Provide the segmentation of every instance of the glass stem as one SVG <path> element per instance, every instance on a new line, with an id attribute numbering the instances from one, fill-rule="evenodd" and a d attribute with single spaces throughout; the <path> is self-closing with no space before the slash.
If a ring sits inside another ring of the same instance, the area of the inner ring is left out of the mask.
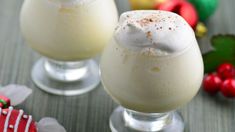
<path id="1" fill-rule="evenodd" d="M 55 80 L 63 82 L 70 82 L 77 81 L 83 78 L 87 73 L 88 69 L 86 63 L 86 61 L 70 62 L 57 61 L 48 59 L 45 59 L 44 63 L 44 67 L 49 77 Z"/>
<path id="2" fill-rule="evenodd" d="M 154 132 L 159 131 L 163 129 L 172 122 L 172 117 L 173 113 L 172 112 L 164 113 L 144 113 L 138 112 L 131 110 L 125 109 L 123 113 L 124 121 L 126 126 L 132 129 L 134 129 L 138 131 L 145 131 Z"/>

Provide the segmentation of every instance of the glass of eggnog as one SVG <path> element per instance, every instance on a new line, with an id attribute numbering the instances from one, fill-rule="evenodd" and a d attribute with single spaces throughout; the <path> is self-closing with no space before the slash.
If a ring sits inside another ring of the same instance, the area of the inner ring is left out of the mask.
<path id="1" fill-rule="evenodd" d="M 39 53 L 44 57 L 35 63 L 32 72 L 32 79 L 37 86 L 45 91 L 53 94 L 69 96 L 74 95 L 82 94 L 92 90 L 99 84 L 100 80 L 99 68 L 96 62 L 92 58 L 101 53 L 104 47 L 110 40 L 118 20 L 118 14 L 114 0 L 25 0 L 22 7 L 20 19 L 20 25 L 23 36 L 26 42 L 31 48 Z"/>
<path id="2" fill-rule="evenodd" d="M 101 60 L 101 76 L 104 87 L 108 94 L 120 105 L 113 113 L 110 118 L 110 127 L 113 132 L 183 132 L 184 128 L 183 118 L 175 110 L 181 106 L 189 102 L 197 93 L 200 87 L 202 81 L 204 68 L 202 58 L 194 32 L 184 19 L 178 15 L 174 13 L 163 11 L 143 11 L 133 11 L 127 12 L 121 15 L 118 26 L 116 28 L 113 37 L 111 41 L 104 51 Z"/>

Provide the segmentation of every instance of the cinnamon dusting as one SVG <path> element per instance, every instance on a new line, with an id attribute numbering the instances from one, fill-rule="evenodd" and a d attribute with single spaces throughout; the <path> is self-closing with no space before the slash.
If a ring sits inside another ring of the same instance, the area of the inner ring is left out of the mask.
<path id="1" fill-rule="evenodd" d="M 147 33 L 147 38 L 151 38 L 152 36 L 151 32 L 149 30 Z"/>

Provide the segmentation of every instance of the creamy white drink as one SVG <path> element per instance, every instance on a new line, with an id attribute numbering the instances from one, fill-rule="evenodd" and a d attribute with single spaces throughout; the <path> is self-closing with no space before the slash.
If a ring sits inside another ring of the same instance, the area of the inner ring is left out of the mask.
<path id="1" fill-rule="evenodd" d="M 203 75 L 203 63 L 200 51 L 195 37 L 194 32 L 183 18 L 174 13 L 162 11 L 131 11 L 121 15 L 118 27 L 116 28 L 113 39 L 104 51 L 101 62 L 101 71 L 102 81 L 107 92 L 111 95 L 114 100 L 124 107 L 135 111 L 149 113 L 159 113 L 171 111 L 189 102 L 196 94 L 200 87 Z"/>
<path id="2" fill-rule="evenodd" d="M 93 57 L 101 53 L 103 49 L 112 37 L 115 27 L 118 22 L 118 14 L 114 0 L 24 0 L 21 11 L 20 20 L 20 24 L 22 35 L 29 46 L 34 50 L 44 56 L 38 61 L 37 61 L 33 67 L 31 76 L 35 84 L 41 89 L 49 93 L 58 95 L 69 96 L 84 94 L 94 89 L 100 82 L 99 67 Z"/>
<path id="3" fill-rule="evenodd" d="M 87 59 L 93 57 L 102 51 L 104 47 L 110 39 L 115 27 L 117 23 L 117 12 L 114 0 L 25 0 L 22 8 L 21 17 L 21 29 L 24 37 L 27 43 L 35 50 L 41 54 L 49 58 L 62 61 L 78 61 L 83 59 Z"/>

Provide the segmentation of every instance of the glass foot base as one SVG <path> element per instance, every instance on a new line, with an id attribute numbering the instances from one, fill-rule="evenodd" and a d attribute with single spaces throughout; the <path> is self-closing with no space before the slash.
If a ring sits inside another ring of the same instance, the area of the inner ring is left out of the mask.
<path id="1" fill-rule="evenodd" d="M 172 119 L 171 123 L 170 123 L 164 127 L 160 130 L 149 131 L 147 130 L 145 131 L 141 130 L 136 130 L 129 127 L 127 125 L 124 120 L 123 116 L 124 112 L 124 108 L 123 107 L 119 107 L 115 109 L 110 118 L 110 127 L 112 132 L 183 132 L 184 130 L 184 123 L 182 118 L 180 114 L 176 112 L 173 112 L 172 115 Z M 157 128 L 156 125 L 155 128 Z"/>
<path id="2" fill-rule="evenodd" d="M 87 74 L 81 73 L 85 75 L 81 77 L 80 76 L 78 80 L 72 81 L 67 81 L 69 82 L 58 80 L 56 79 L 51 77 L 46 70 L 44 66 L 45 66 L 46 59 L 39 59 L 41 60 L 37 61 L 32 70 L 32 79 L 35 84 L 41 89 L 49 93 L 57 95 L 70 96 L 78 95 L 86 93 L 94 89 L 100 82 L 100 75 L 99 68 L 95 61 L 93 60 L 88 60 L 85 62 L 85 67 L 87 68 L 86 73 Z"/>

